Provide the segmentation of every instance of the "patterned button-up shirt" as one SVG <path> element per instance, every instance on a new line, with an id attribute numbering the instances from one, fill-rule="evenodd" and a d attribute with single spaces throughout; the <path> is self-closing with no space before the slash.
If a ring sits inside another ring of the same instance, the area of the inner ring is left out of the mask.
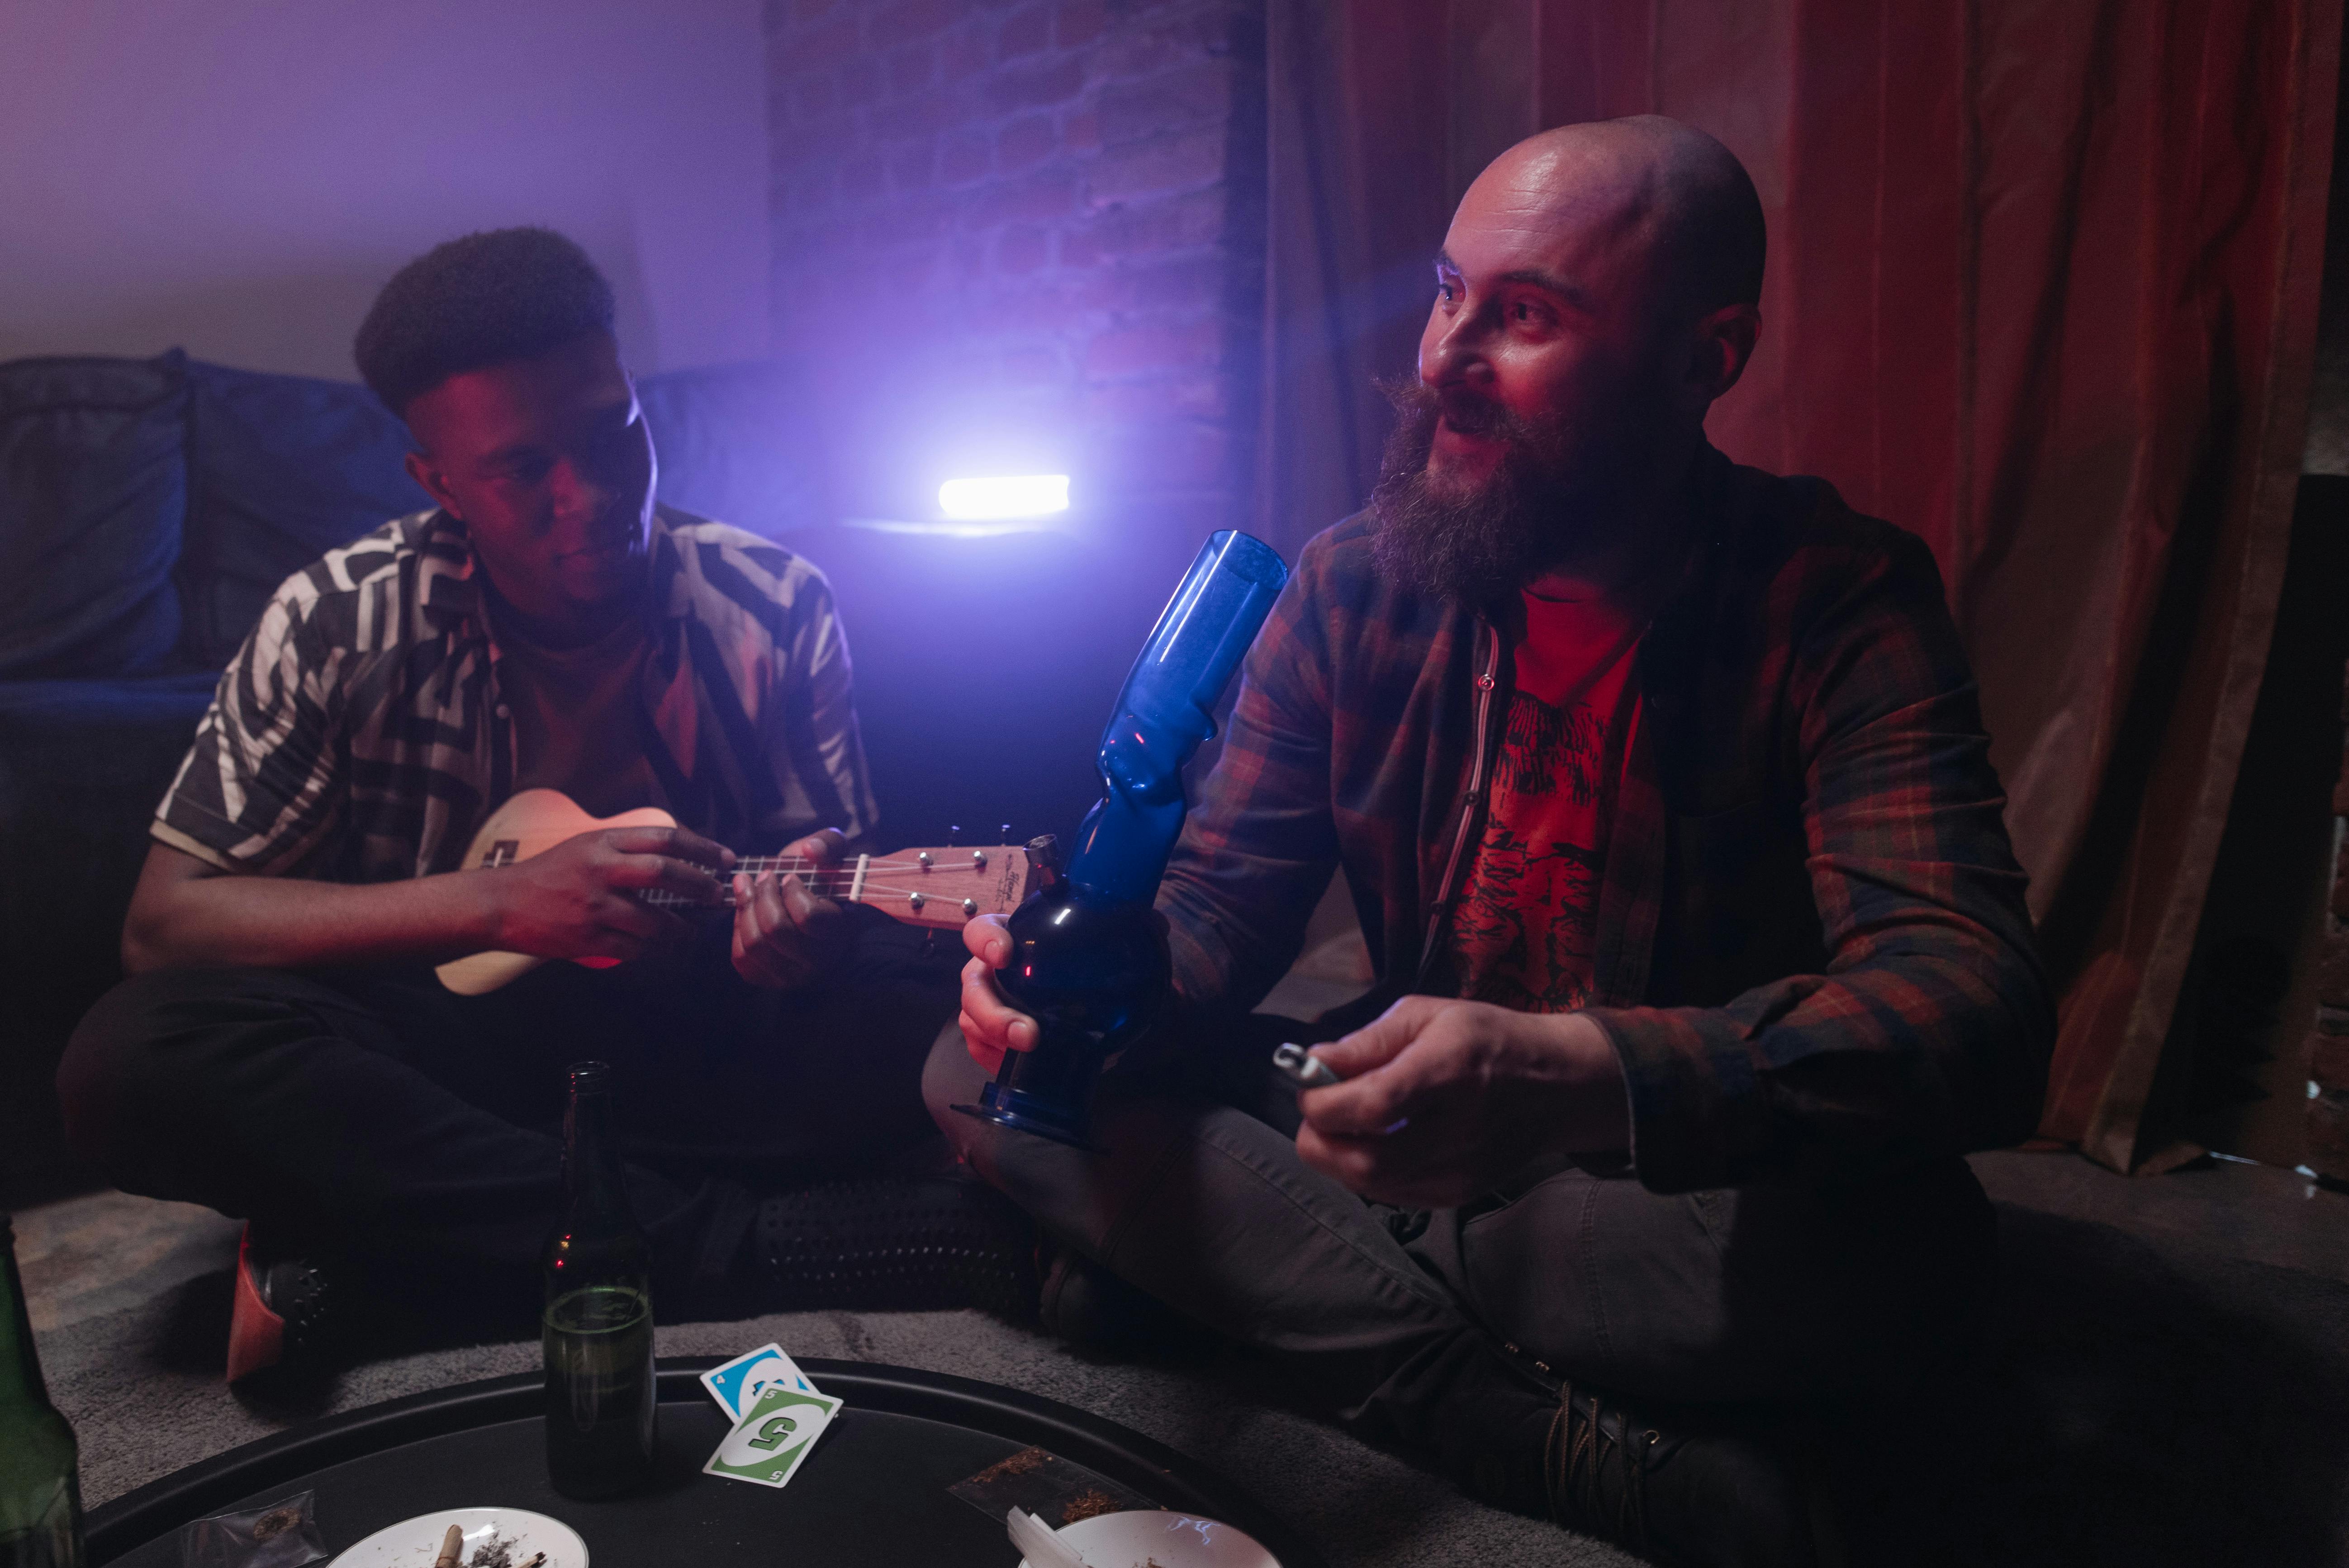
<path id="1" fill-rule="evenodd" d="M 397 520 L 294 574 L 280 587 L 226 671 L 151 828 L 156 839 L 227 869 L 357 882 L 395 880 L 456 869 L 475 828 L 511 792 L 517 768 L 514 726 L 499 695 L 498 655 L 464 526 L 437 509 Z M 660 805 L 685 825 L 743 851 L 771 850 L 815 827 L 840 827 L 854 840 L 870 830 L 874 812 L 853 706 L 849 659 L 828 583 L 812 565 L 756 534 L 658 507 L 649 536 L 647 644 L 636 721 Z"/>
<path id="2" fill-rule="evenodd" d="M 1637 1173 L 1661 1192 L 1724 1186 L 1784 1173 L 1858 1171 L 2017 1141 L 2034 1126 L 2054 1026 L 1973 686 L 1929 551 L 1911 535 L 1851 511 L 1823 481 L 1773 478 L 1706 451 L 1699 470 L 1698 540 L 1681 585 L 1643 637 L 1633 670 L 1638 712 L 1606 842 L 1594 954 L 1594 1006 L 1627 1072 Z M 1513 669 L 1509 605 L 1491 614 L 1398 590 L 1373 568 L 1370 521 L 1358 516 L 1312 540 L 1248 661 L 1223 751 L 1202 789 L 1161 889 L 1181 996 L 1201 1013 L 1253 1006 L 1288 967 L 1331 868 L 1342 862 L 1381 983 L 1349 1021 L 1408 991 L 1454 995 L 1441 939 L 1478 836 Z"/>

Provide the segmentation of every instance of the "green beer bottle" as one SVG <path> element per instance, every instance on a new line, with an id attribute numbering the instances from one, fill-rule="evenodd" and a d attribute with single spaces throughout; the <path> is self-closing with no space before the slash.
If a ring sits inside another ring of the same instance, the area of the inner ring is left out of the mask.
<path id="1" fill-rule="evenodd" d="M 0 1257 L 5 1257 L 5 1275 L 0 1277 L 0 1568 L 80 1568 L 84 1556 L 75 1437 L 65 1418 L 49 1404 L 33 1341 L 26 1300 L 14 1253 L 13 1231 L 5 1216 L 0 1216 Z"/>
<path id="2" fill-rule="evenodd" d="M 565 1213 L 546 1253 L 543 1339 L 545 1376 L 547 1453 L 550 1477 L 556 1490 L 576 1499 L 607 1498 L 636 1491 L 651 1479 L 657 1408 L 648 1249 L 628 1203 L 611 1116 L 608 1067 L 592 1060 L 572 1066 L 564 1146 Z"/>

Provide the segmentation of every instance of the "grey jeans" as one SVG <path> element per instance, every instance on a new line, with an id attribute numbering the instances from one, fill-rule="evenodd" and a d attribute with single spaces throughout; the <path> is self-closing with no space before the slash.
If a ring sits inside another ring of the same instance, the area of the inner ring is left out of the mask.
<path id="1" fill-rule="evenodd" d="M 1106 1075 L 1094 1109 L 1092 1153 L 957 1115 L 987 1080 L 954 1026 L 944 1031 L 926 1066 L 923 1091 L 935 1119 L 977 1171 L 1027 1209 L 1050 1234 L 1194 1320 L 1251 1346 L 1296 1357 L 1322 1377 L 1340 1411 L 1373 1436 L 1444 1447 L 1492 1425 L 1547 1416 L 1549 1402 L 1526 1367 L 1620 1397 L 1692 1405 L 1897 1398 L 1966 1347 L 1986 1306 L 1994 1257 L 1993 1213 L 1968 1166 L 1955 1159 L 1870 1178 L 1662 1196 L 1628 1178 L 1569 1171 L 1467 1208 L 1412 1216 L 1370 1204 L 1299 1161 L 1293 1140 L 1294 1099 L 1266 1065 L 1272 1044 L 1298 1034 L 1285 1020 L 1249 1020 L 1224 1038 L 1173 1050 L 1157 1068 Z"/>

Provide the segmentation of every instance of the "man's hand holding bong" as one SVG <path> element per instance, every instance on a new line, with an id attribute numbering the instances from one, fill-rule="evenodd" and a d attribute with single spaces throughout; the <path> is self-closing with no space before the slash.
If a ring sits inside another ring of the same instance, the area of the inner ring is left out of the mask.
<path id="1" fill-rule="evenodd" d="M 1005 1050 L 1032 1050 L 1039 1040 L 1036 1021 L 1009 1006 L 995 987 L 992 975 L 1009 962 L 1013 944 L 1004 917 L 991 914 L 977 917 L 964 925 L 963 935 L 966 946 L 973 955 L 963 970 L 959 1025 L 971 1057 L 991 1075 L 999 1073 Z"/>

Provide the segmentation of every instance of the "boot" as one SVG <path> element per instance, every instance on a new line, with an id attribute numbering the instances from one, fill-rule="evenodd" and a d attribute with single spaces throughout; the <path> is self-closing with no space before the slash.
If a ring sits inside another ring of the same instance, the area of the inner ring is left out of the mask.
<path id="1" fill-rule="evenodd" d="M 1475 1478 L 1485 1499 L 1521 1512 L 1537 1513 L 1672 1568 L 1835 1568 L 1840 1557 L 1826 1498 L 1791 1435 L 1749 1418 L 1634 1406 L 1570 1382 L 1562 1385 L 1547 1421 L 1520 1424 L 1509 1451 L 1487 1453 Z"/>

